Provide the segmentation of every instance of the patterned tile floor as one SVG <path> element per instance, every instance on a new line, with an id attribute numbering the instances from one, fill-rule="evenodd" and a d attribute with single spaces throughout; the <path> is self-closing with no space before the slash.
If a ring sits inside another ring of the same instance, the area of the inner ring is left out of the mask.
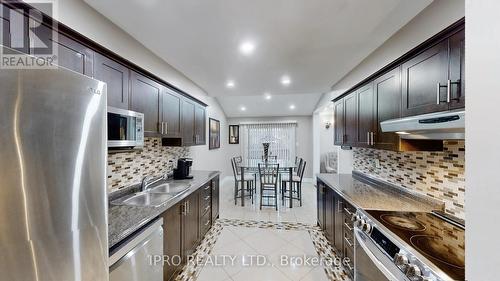
<path id="1" fill-rule="evenodd" d="M 221 218 L 217 220 L 202 242 L 193 256 L 193 261 L 186 266 L 178 277 L 177 281 L 200 280 L 216 281 L 229 280 L 312 280 L 316 281 L 325 280 L 346 281 L 350 279 L 341 264 L 340 260 L 320 229 L 315 224 L 315 200 L 304 200 L 303 207 L 281 208 L 277 211 L 271 208 L 260 211 L 248 201 L 248 205 L 244 207 L 238 206 L 240 210 L 234 208 L 234 201 L 231 202 L 231 191 L 232 183 L 223 186 L 221 194 Z M 315 187 L 311 185 L 304 188 L 304 198 L 310 198 L 315 192 Z M 302 208 L 309 210 L 314 210 L 313 216 L 308 216 Z M 251 219 L 254 217 L 261 217 L 264 219 Z M 226 209 L 237 210 L 232 213 Z M 239 216 L 244 218 L 235 218 L 230 216 Z"/>

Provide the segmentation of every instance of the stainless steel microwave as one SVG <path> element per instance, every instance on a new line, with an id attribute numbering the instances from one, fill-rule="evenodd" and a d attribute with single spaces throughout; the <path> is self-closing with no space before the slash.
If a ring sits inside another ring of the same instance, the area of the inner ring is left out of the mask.
<path id="1" fill-rule="evenodd" d="M 113 148 L 123 147 L 140 148 L 144 146 L 144 114 L 132 111 L 112 107 L 108 107 L 108 112 L 107 116 L 108 122 L 108 147 Z"/>

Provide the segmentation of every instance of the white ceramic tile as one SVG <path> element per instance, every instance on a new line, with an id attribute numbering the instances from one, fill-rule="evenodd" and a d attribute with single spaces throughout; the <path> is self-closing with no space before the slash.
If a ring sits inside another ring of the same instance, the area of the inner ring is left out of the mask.
<path id="1" fill-rule="evenodd" d="M 200 274 L 199 274 L 197 278 L 197 281 L 219 281 L 230 280 L 230 277 L 223 268 L 224 267 L 218 266 L 204 266 Z"/>
<path id="2" fill-rule="evenodd" d="M 271 266 L 265 267 L 247 267 L 243 269 L 235 275 L 230 277 L 234 280 L 243 281 L 288 281 L 291 279 L 289 279 L 281 272 L 278 269 Z"/>
<path id="3" fill-rule="evenodd" d="M 313 269 L 301 279 L 299 280 L 304 281 L 327 281 L 329 280 L 323 268 L 319 267 Z"/>

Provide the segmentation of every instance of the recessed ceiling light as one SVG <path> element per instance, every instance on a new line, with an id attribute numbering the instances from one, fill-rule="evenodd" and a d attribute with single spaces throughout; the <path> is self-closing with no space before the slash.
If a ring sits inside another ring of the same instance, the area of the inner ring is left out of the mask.
<path id="1" fill-rule="evenodd" d="M 234 88 L 235 86 L 235 82 L 232 80 L 230 80 L 226 82 L 226 87 L 229 88 Z"/>
<path id="2" fill-rule="evenodd" d="M 270 100 L 272 97 L 269 93 L 265 93 L 264 96 L 264 97 L 266 100 Z"/>
<path id="3" fill-rule="evenodd" d="M 286 86 L 291 84 L 291 80 L 290 77 L 285 75 L 285 77 L 284 75 L 281 79 L 281 83 Z"/>
<path id="4" fill-rule="evenodd" d="M 239 109 L 242 111 L 246 111 L 246 107 L 244 106 L 243 106 Z"/>
<path id="5" fill-rule="evenodd" d="M 255 48 L 255 44 L 251 41 L 245 41 L 241 43 L 239 47 L 240 52 L 244 55 L 250 55 L 254 52 Z"/>
<path id="6" fill-rule="evenodd" d="M 288 107 L 292 110 L 294 110 L 296 108 L 295 105 L 293 105 L 293 104 Z"/>

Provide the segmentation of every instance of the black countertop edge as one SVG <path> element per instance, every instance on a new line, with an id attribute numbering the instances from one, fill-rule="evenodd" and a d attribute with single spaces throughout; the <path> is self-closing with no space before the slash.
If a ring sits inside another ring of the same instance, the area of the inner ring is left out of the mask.
<path id="1" fill-rule="evenodd" d="M 139 206 L 115 205 L 110 204 L 108 211 L 108 247 L 113 250 L 117 248 L 121 242 L 141 229 L 164 212 L 190 195 L 206 183 L 210 181 L 222 173 L 219 171 L 193 171 L 193 179 L 183 180 L 174 180 L 177 182 L 182 181 L 186 182 L 186 185 L 190 185 L 189 190 L 167 201 L 163 204 L 157 207 Z M 127 192 L 122 194 L 124 196 L 133 191 L 133 188 Z M 120 224 L 120 226 L 112 227 L 115 224 Z"/>

